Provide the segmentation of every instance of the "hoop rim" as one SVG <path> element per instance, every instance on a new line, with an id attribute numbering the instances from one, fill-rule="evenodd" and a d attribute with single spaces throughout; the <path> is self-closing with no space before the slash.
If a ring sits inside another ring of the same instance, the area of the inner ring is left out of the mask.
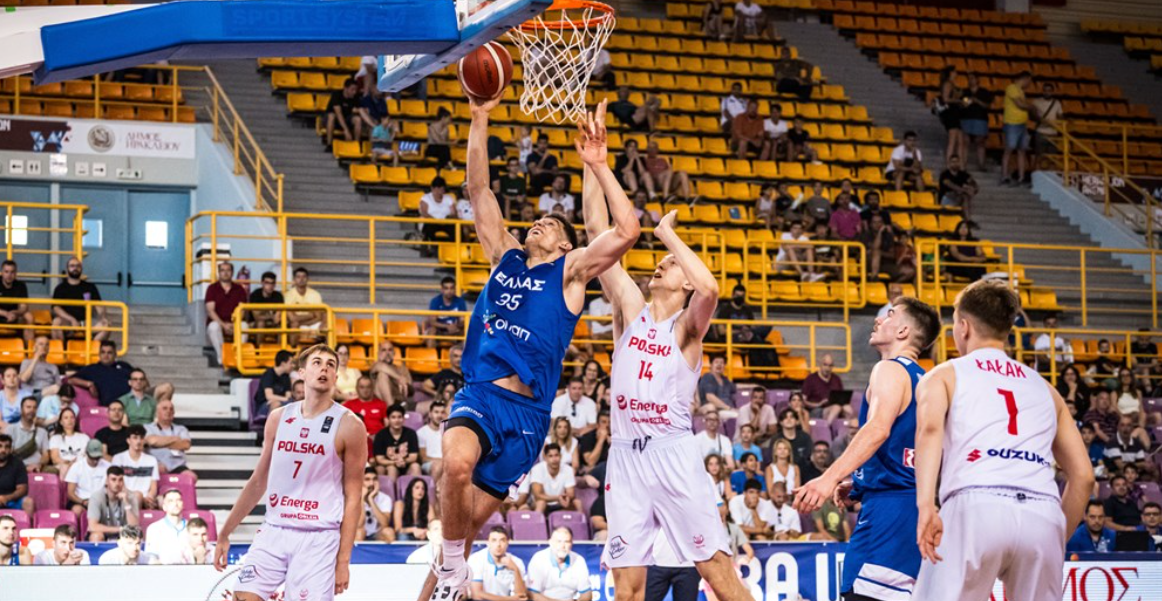
<path id="1" fill-rule="evenodd" d="M 542 30 L 560 30 L 568 27 L 577 28 L 588 28 L 603 24 L 614 17 L 614 9 L 607 4 L 594 0 L 555 0 L 548 10 L 592 9 L 601 15 L 585 19 L 571 19 L 551 21 L 546 21 L 540 18 L 532 19 L 521 24 L 518 29 L 527 33 L 532 33 Z"/>

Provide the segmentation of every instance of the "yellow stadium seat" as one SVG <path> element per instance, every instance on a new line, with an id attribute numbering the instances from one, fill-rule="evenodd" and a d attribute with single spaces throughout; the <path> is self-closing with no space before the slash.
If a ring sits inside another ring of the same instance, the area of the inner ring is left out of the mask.
<path id="1" fill-rule="evenodd" d="M 357 343 L 363 345 L 371 345 L 375 344 L 375 339 L 384 340 L 384 330 L 381 323 L 377 320 L 373 318 L 356 318 L 351 320 L 350 331 L 351 338 Z"/>
<path id="2" fill-rule="evenodd" d="M 414 346 L 422 343 L 418 322 L 414 321 L 399 321 L 394 320 L 386 322 L 387 330 L 386 334 L 388 339 L 400 346 Z"/>
<path id="3" fill-rule="evenodd" d="M 801 291 L 799 283 L 792 280 L 774 280 L 770 286 L 770 294 L 775 300 L 784 301 L 798 301 L 802 299 L 804 295 Z"/>
<path id="4" fill-rule="evenodd" d="M 351 345 L 349 348 L 349 358 L 348 362 L 349 366 L 362 371 L 367 371 L 373 363 L 368 356 L 366 347 L 359 345 Z"/>
<path id="5" fill-rule="evenodd" d="M 366 154 L 360 142 L 354 141 L 334 140 L 332 150 L 333 156 L 338 159 L 347 159 L 362 158 Z"/>
<path id="6" fill-rule="evenodd" d="M 397 167 L 381 166 L 380 171 L 381 181 L 391 185 L 404 186 L 411 184 L 413 180 L 410 167 Z M 416 183 L 424 183 L 421 181 L 417 180 Z"/>
<path id="7" fill-rule="evenodd" d="M 802 357 L 787 356 L 780 358 L 780 364 L 784 377 L 791 380 L 804 380 L 809 374 L 808 361 Z"/>
<path id="8" fill-rule="evenodd" d="M 887 190 L 881 194 L 882 205 L 886 208 L 911 208 L 911 199 L 906 191 Z"/>
<path id="9" fill-rule="evenodd" d="M 438 349 L 425 347 L 413 347 L 406 350 L 405 360 L 410 371 L 422 375 L 427 375 L 436 373 L 440 369 L 439 360 Z"/>
<path id="10" fill-rule="evenodd" d="M 354 342 L 354 338 L 351 333 L 350 327 L 350 323 L 347 319 L 335 318 L 335 332 L 337 342 L 347 344 Z"/>
<path id="11" fill-rule="evenodd" d="M 401 191 L 398 196 L 400 211 L 406 213 L 419 212 L 420 200 L 423 196 L 423 192 L 414 190 Z"/>
<path id="12" fill-rule="evenodd" d="M 22 338 L 0 338 L 0 365 L 19 365 L 25 358 L 25 350 Z M 8 331 L 7 334 L 16 334 L 16 331 Z"/>
<path id="13" fill-rule="evenodd" d="M 726 164 L 727 175 L 734 177 L 749 178 L 754 177 L 754 171 L 749 160 L 737 159 L 727 159 Z"/>
<path id="14" fill-rule="evenodd" d="M 349 166 L 349 172 L 351 180 L 357 184 L 367 184 L 378 183 L 382 181 L 379 169 L 377 166 L 369 164 L 356 164 L 354 163 Z M 358 143 L 352 142 L 358 146 Z"/>
<path id="15" fill-rule="evenodd" d="M 722 218 L 718 205 L 700 204 L 694 207 L 693 212 L 694 221 L 711 224 L 718 224 L 722 223 Z"/>
<path id="16" fill-rule="evenodd" d="M 919 230 L 929 232 L 940 232 L 941 230 L 940 225 L 936 216 L 929 214 L 914 214 L 912 219 L 913 223 L 913 227 Z"/>
<path id="17" fill-rule="evenodd" d="M 288 112 L 314 112 L 316 109 L 314 95 L 309 93 L 289 93 L 287 96 L 287 108 Z"/>
<path id="18" fill-rule="evenodd" d="M 465 289 L 475 291 L 482 290 L 490 275 L 488 271 L 484 270 L 467 270 L 462 272 L 463 285 Z"/>

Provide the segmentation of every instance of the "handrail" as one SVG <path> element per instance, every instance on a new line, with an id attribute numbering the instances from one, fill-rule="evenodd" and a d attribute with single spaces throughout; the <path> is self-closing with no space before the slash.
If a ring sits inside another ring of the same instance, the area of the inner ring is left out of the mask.
<path id="1" fill-rule="evenodd" d="M 76 204 L 52 204 L 28 202 L 0 201 L 0 208 L 4 214 L 4 220 L 0 225 L 0 231 L 4 238 L 4 259 L 17 261 L 20 255 L 74 256 L 83 258 L 85 254 L 82 244 L 84 234 L 83 219 L 84 213 L 89 210 L 89 206 Z M 18 209 L 28 209 L 40 211 L 74 211 L 70 224 L 65 227 L 32 227 L 18 228 L 13 224 Z M 15 235 L 7 235 L 8 231 L 43 232 L 51 234 L 71 234 L 71 248 L 57 250 L 33 248 L 29 246 L 19 246 L 15 244 Z M 46 272 L 19 272 L 17 276 L 28 278 L 43 278 L 66 277 L 62 274 Z"/>
<path id="2" fill-rule="evenodd" d="M 919 265 L 917 276 L 917 296 L 938 310 L 951 304 L 948 293 L 957 291 L 969 282 L 945 281 L 945 268 L 952 266 L 992 267 L 1007 274 L 1005 278 L 1014 289 L 1029 289 L 1029 271 L 1077 273 L 1076 285 L 1054 285 L 1054 294 L 1065 291 L 1079 293 L 1080 301 L 1077 306 L 1061 305 L 1055 309 L 1077 312 L 1084 327 L 1095 313 L 1148 316 L 1152 327 L 1158 327 L 1159 292 L 1157 270 L 1153 268 L 1160 255 L 1158 250 L 1129 249 L 1043 244 L 924 239 L 917 242 Z M 1147 271 L 1139 271 L 1130 267 L 1122 268 L 1092 267 L 1094 256 L 1139 255 L 1147 257 L 1152 267 Z M 946 256 L 948 247 L 975 247 L 995 250 L 1001 257 L 983 263 L 967 263 L 950 261 Z M 1117 273 L 1147 278 L 1143 286 L 1130 288 L 1098 287 L 1091 282 L 1091 275 Z M 1117 295 L 1123 305 L 1135 299 L 1150 303 L 1150 310 L 1127 307 L 1096 309 L 1093 302 L 1095 294 Z M 1035 264 L 1024 261 L 1017 261 L 1014 255 L 1019 250 L 1061 251 L 1066 256 L 1058 260 L 1049 260 L 1044 264 Z"/>
<path id="3" fill-rule="evenodd" d="M 0 324 L 0 330 L 33 330 L 35 334 L 43 331 L 76 332 L 83 333 L 83 341 L 93 341 L 93 334 L 109 333 L 114 334 L 119 333 L 122 341 L 117 350 L 118 357 L 125 355 L 129 346 L 129 311 L 126 303 L 118 301 L 57 299 L 51 298 L 3 298 L 4 304 L 9 305 L 27 304 L 41 306 L 48 305 L 51 311 L 51 306 L 82 306 L 85 310 L 84 325 L 74 326 L 39 323 L 12 323 Z M 119 309 L 122 317 L 120 325 L 99 326 L 94 324 L 93 315 L 94 309 L 99 307 Z M 92 361 L 92 345 L 86 345 L 85 350 L 80 354 L 86 364 Z M 77 353 L 66 349 L 65 356 Z"/>
<path id="4" fill-rule="evenodd" d="M 131 82 L 101 82 L 101 75 L 92 76 L 92 96 L 44 96 L 32 94 L 35 100 L 49 99 L 89 105 L 93 110 L 93 118 L 102 119 L 102 107 L 115 106 L 137 108 L 166 108 L 169 112 L 167 120 L 172 123 L 184 122 L 182 108 L 205 111 L 213 130 L 213 140 L 230 146 L 234 161 L 234 174 L 252 177 L 255 190 L 255 209 L 261 211 L 281 211 L 283 207 L 284 174 L 276 171 L 241 117 L 210 67 L 178 65 L 143 65 L 136 68 L 163 72 L 167 74 L 168 103 L 110 99 L 102 97 L 101 86 L 138 85 Z M 0 99 L 7 98 L 13 100 L 13 112 L 20 115 L 22 102 L 28 99 L 30 93 L 22 91 L 22 82 L 32 80 L 27 76 L 17 76 L 11 79 L 15 84 L 13 93 L 0 95 Z M 180 85 L 181 72 L 206 74 L 210 86 Z M 185 92 L 205 93 L 207 105 L 195 106 L 182 103 L 191 96 Z"/>
<path id="5" fill-rule="evenodd" d="M 327 305 L 307 304 L 286 304 L 240 303 L 235 310 L 232 319 L 236 339 L 244 337 L 257 337 L 261 339 L 264 335 L 276 334 L 279 339 L 279 348 L 294 348 L 288 342 L 288 336 L 293 336 L 317 334 L 325 336 L 327 343 L 334 348 L 336 335 L 334 310 Z M 322 311 L 325 315 L 324 320 L 326 327 L 317 329 L 305 329 L 288 326 L 287 317 L 289 312 L 306 312 Z M 247 312 L 255 310 L 279 312 L 279 327 L 271 328 L 251 328 L 244 319 Z M 245 375 L 257 375 L 263 373 L 263 368 L 247 368 L 244 362 L 244 344 L 234 344 L 235 359 L 238 371 Z"/>
<path id="6" fill-rule="evenodd" d="M 275 254 L 258 257 L 230 257 L 234 263 L 257 262 L 278 264 L 280 282 L 287 282 L 291 263 L 304 266 L 361 266 L 367 269 L 367 282 L 311 280 L 314 287 L 366 288 L 368 304 L 376 304 L 379 290 L 402 289 L 435 291 L 437 278 L 430 284 L 388 284 L 376 279 L 379 268 L 450 268 L 456 279 L 459 293 L 479 288 L 489 268 L 484 262 L 471 262 L 469 255 L 482 256 L 478 245 L 463 236 L 472 221 L 411 217 L 279 212 L 259 213 L 236 211 L 197 212 L 186 223 L 186 278 L 189 302 L 194 302 L 195 287 L 213 282 L 211 277 L 198 277 L 195 273 L 199 264 L 215 265 L 219 262 L 218 248 L 222 241 L 237 240 L 270 242 L 279 249 Z M 748 289 L 748 296 L 767 317 L 770 307 L 842 308 L 846 320 L 851 310 L 863 308 L 867 303 L 866 257 L 862 245 L 856 242 L 834 241 L 794 241 L 785 244 L 802 247 L 832 247 L 838 262 L 810 261 L 790 261 L 776 267 L 774 254 L 784 242 L 775 240 L 735 248 L 729 245 L 722 230 L 695 227 L 680 229 L 678 233 L 688 243 L 702 246 L 697 252 L 715 275 L 724 293 L 728 295 L 730 282 L 736 281 Z M 778 298 L 771 293 L 771 284 L 778 282 L 779 270 L 798 265 L 838 274 L 837 288 L 828 288 L 827 300 L 796 302 Z M 449 225 L 453 236 L 446 242 L 433 242 L 415 239 L 385 237 L 378 233 L 381 224 L 403 224 L 415 228 L 422 224 Z M 292 235 L 288 224 L 295 221 L 319 222 L 326 221 L 360 224 L 355 229 L 367 233 L 348 237 Z M 289 249 L 297 242 L 321 242 L 352 249 L 350 256 L 339 259 L 291 259 Z M 277 235 L 222 233 L 221 219 L 242 218 L 275 219 Z M 427 258 L 379 260 L 377 252 L 385 247 L 427 251 L 440 259 Z M 629 266 L 630 255 L 622 259 L 630 273 L 643 275 L 647 272 Z M 196 258 L 197 248 L 208 244 L 210 253 Z M 513 222 L 509 226 L 527 227 L 532 224 Z M 728 265 L 728 259 L 741 261 L 741 265 Z"/>

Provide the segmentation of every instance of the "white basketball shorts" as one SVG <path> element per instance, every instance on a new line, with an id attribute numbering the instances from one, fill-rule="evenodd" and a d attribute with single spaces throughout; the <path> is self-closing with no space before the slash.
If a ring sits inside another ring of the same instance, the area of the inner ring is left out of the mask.
<path id="1" fill-rule="evenodd" d="M 666 536 L 680 562 L 709 560 L 718 550 L 731 555 L 725 528 L 719 514 L 717 496 L 694 439 L 688 432 L 659 439 L 614 440 L 609 452 L 606 478 L 605 506 L 608 525 L 608 538 L 602 557 L 603 564 L 609 568 L 653 565 L 653 543 L 660 529 Z"/>
<path id="2" fill-rule="evenodd" d="M 332 601 L 334 597 L 336 559 L 340 540 L 339 529 L 310 531 L 290 529 L 264 525 L 258 532 L 243 560 L 243 567 L 238 577 L 234 591 L 253 593 L 264 599 L 270 598 L 281 584 L 285 584 L 285 598 L 306 601 Z"/>
<path id="3" fill-rule="evenodd" d="M 1003 582 L 1008 598 L 1024 601 L 1061 601 L 1062 595 L 1065 531 L 1065 519 L 1059 499 L 1013 489 L 982 488 L 958 491 L 939 510 L 943 523 L 943 536 L 937 552 L 944 560 L 936 564 L 924 560 L 911 597 L 928 601 L 960 601 L 964 599 L 989 599 L 997 578 Z"/>

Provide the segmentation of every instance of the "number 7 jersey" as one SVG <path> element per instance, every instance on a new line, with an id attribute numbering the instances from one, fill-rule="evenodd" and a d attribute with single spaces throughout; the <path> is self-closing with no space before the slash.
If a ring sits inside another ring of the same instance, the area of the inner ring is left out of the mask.
<path id="1" fill-rule="evenodd" d="M 611 381 L 611 435 L 615 439 L 659 438 L 691 430 L 690 406 L 695 397 L 701 366 L 701 359 L 693 369 L 687 364 L 675 335 L 675 325 L 682 311 L 661 322 L 654 323 L 648 304 L 627 326 L 616 346 L 612 358 Z"/>
<path id="2" fill-rule="evenodd" d="M 304 418 L 301 413 L 305 401 L 288 404 L 281 416 L 272 446 L 272 454 L 267 483 L 267 507 L 264 520 L 266 524 L 302 530 L 318 530 L 339 529 L 344 510 L 343 462 L 337 451 L 336 438 L 341 421 L 350 411 L 336 403 L 322 413 L 310 419 Z"/>
<path id="3" fill-rule="evenodd" d="M 1052 446 L 1057 434 L 1057 409 L 1047 383 L 1036 371 L 1011 359 L 1000 349 L 985 348 L 977 350 L 963 357 L 951 360 L 955 373 L 955 383 L 945 427 L 940 494 L 942 503 L 958 490 L 980 487 L 1019 489 L 1037 494 L 1060 498 L 1054 475 Z"/>

